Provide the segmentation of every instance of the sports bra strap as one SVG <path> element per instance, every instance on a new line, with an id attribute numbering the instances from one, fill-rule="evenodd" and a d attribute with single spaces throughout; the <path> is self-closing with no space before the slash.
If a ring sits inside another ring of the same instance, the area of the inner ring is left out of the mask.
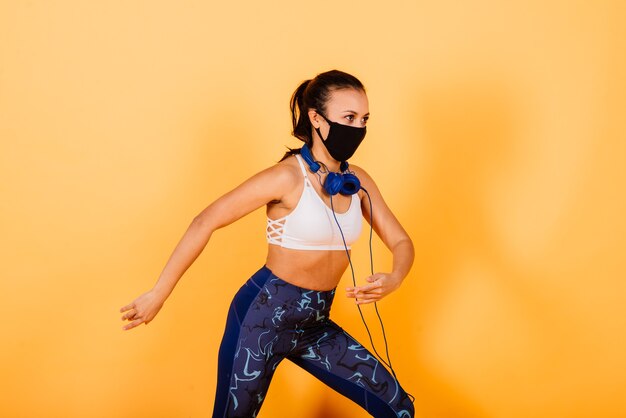
<path id="1" fill-rule="evenodd" d="M 296 154 L 295 154 L 301 168 L 303 175 L 305 179 L 308 179 L 307 173 L 302 161 L 302 157 L 300 155 Z"/>

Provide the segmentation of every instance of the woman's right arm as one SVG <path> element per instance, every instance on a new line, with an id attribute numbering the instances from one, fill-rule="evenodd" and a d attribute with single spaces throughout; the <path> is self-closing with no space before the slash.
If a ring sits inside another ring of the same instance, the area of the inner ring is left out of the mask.
<path id="1" fill-rule="evenodd" d="M 258 173 L 245 181 L 234 189 L 217 199 L 195 217 L 173 251 L 153 288 L 137 298 L 131 303 L 121 308 L 120 312 L 130 311 L 123 316 L 122 320 L 128 319 L 131 323 L 122 328 L 129 329 L 139 325 L 143 322 L 148 323 L 154 318 L 176 285 L 179 280 L 200 254 L 206 246 L 213 232 L 218 229 L 228 225 L 271 201 L 281 200 L 284 193 L 294 187 L 296 177 L 288 165 L 275 165 Z"/>

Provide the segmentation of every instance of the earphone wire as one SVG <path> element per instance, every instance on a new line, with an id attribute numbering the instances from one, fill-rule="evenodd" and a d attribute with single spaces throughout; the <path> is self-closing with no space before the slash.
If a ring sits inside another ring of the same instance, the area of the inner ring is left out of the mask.
<path id="1" fill-rule="evenodd" d="M 332 210 L 334 218 L 339 228 L 340 233 L 343 241 L 345 250 L 348 258 L 351 270 L 353 283 L 356 288 L 356 282 L 354 268 L 352 262 L 351 257 L 349 253 L 343 232 L 340 226 L 334 210 L 332 195 L 330 195 L 331 210 Z M 360 306 L 357 303 L 357 308 L 359 312 L 360 316 L 368 334 L 369 339 L 373 349 L 376 355 L 380 361 L 391 369 L 392 369 L 390 362 L 385 361 L 382 357 L 378 352 L 373 341 L 372 335 L 366 322 Z M 395 378 L 395 372 L 394 375 Z"/>
<path id="2" fill-rule="evenodd" d="M 390 368 L 397 382 L 397 378 L 392 366 L 391 361 L 389 356 L 388 345 L 382 319 L 377 308 L 376 302 L 374 302 L 376 312 L 380 322 L 386 349 L 387 361 L 385 361 L 376 349 L 372 336 L 361 309 L 360 305 L 357 304 L 357 308 L 368 335 L 371 344 L 374 352 L 381 362 Z M 350 254 L 348 250 L 344 235 L 335 213 L 332 194 L 329 194 L 332 213 L 341 235 L 344 246 L 351 270 L 354 287 L 356 287 L 356 282 L 354 269 Z M 373 232 L 373 207 L 370 195 L 365 188 L 360 187 L 367 194 L 370 207 L 370 235 L 369 239 L 370 261 L 370 266 L 371 274 L 374 275 L 373 262 L 372 240 Z M 318 182 L 322 185 L 321 175 L 317 172 Z M 320 164 L 329 172 L 328 168 L 322 163 Z"/>
<path id="3" fill-rule="evenodd" d="M 336 215 L 335 212 L 335 207 L 333 203 L 333 195 L 330 193 L 330 208 L 340 233 L 344 248 L 348 257 L 348 262 L 350 265 L 350 271 L 352 274 L 352 282 L 356 288 L 356 276 L 354 272 L 354 268 L 346 240 Z M 357 304 L 356 306 L 362 321 L 375 354 L 384 365 L 390 368 L 395 379 L 398 380 L 396 374 L 391 366 L 391 362 L 388 362 L 379 354 L 373 339 L 372 334 L 368 326 L 360 306 Z M 372 210 L 371 212 L 372 202 L 370 197 L 370 257 L 372 257 Z M 323 190 L 322 176 L 316 171 L 317 178 Z M 326 170 L 326 172 L 330 172 L 324 163 L 319 162 Z M 373 271 L 373 262 L 370 258 L 370 263 Z M 382 325 L 382 319 L 380 319 L 380 315 L 377 316 L 381 321 L 381 327 Z M 385 337 L 385 347 L 387 344 L 387 340 Z M 368 197 L 369 199 L 369 193 L 366 192 Z M 383 331 L 383 339 L 385 334 Z"/>
<path id="4" fill-rule="evenodd" d="M 369 193 L 365 188 L 361 186 L 360 189 L 366 193 L 370 207 L 370 233 L 369 240 L 370 262 L 370 270 L 372 275 L 374 274 L 373 255 L 372 245 L 373 227 L 373 207 L 371 197 Z M 398 381 L 395 371 L 392 366 L 390 357 L 388 344 L 384 327 L 383 322 L 378 310 L 377 304 L 378 303 L 374 302 L 375 311 L 379 320 L 385 344 L 386 355 L 389 362 L 389 367 L 397 383 Z M 410 393 L 405 391 L 407 395 L 410 399 L 412 403 L 414 403 L 415 397 Z M 338 225 L 343 237 L 343 234 L 339 225 Z M 332 204 L 332 196 L 331 198 L 331 206 Z M 336 216 L 335 219 L 337 221 Z M 344 244 L 345 246 L 345 239 Z M 359 309 L 360 312 L 360 306 Z"/>
<path id="5" fill-rule="evenodd" d="M 369 193 L 365 188 L 361 187 L 361 188 L 367 195 L 370 207 L 370 234 L 369 239 L 370 261 L 370 269 L 372 276 L 374 273 L 372 244 L 373 228 L 372 224 L 373 220 L 373 207 L 371 199 Z M 385 341 L 385 348 L 387 359 L 389 363 L 389 366 L 394 374 L 395 378 L 395 373 L 393 370 L 392 363 L 390 358 L 386 335 L 382 319 L 378 310 L 377 304 L 378 303 L 374 302 L 375 311 L 380 323 L 384 341 Z"/>
<path id="6" fill-rule="evenodd" d="M 360 306 L 357 303 L 357 308 L 359 312 L 360 316 L 368 334 L 369 339 L 375 354 L 381 362 L 389 368 L 397 384 L 399 384 L 397 376 L 391 364 L 386 336 L 382 319 L 378 310 L 376 302 L 374 302 L 375 310 L 380 323 L 385 344 L 385 349 L 388 362 L 383 359 L 376 349 L 372 336 L 363 314 Z M 344 235 L 334 209 L 332 194 L 329 194 L 332 213 L 341 235 L 344 246 L 349 263 L 351 271 L 354 287 L 356 287 L 356 282 L 354 269 L 351 258 Z M 368 191 L 360 185 L 360 189 L 364 191 L 367 195 L 370 207 L 370 233 L 369 240 L 370 262 L 370 270 L 372 275 L 374 274 L 372 242 L 373 232 L 373 207 L 371 197 Z M 411 394 L 405 391 L 412 403 L 414 403 L 415 397 Z M 318 181 L 324 190 L 320 174 L 315 172 L 318 178 Z M 330 172 L 326 166 L 320 162 L 320 163 L 326 170 L 326 172 Z"/>

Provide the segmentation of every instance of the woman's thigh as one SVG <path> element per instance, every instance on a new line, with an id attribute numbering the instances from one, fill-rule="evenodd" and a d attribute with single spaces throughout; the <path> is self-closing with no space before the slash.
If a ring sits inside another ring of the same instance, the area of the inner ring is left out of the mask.
<path id="1" fill-rule="evenodd" d="M 236 417 L 251 417 L 256 415 L 260 410 L 275 370 L 277 366 L 284 357 L 289 347 L 288 336 L 272 325 L 272 318 L 274 309 L 268 301 L 267 295 L 263 288 L 266 277 L 262 268 L 239 289 L 230 305 L 223 338 L 219 349 L 217 385 L 213 414 L 213 418 Z"/>
<path id="2" fill-rule="evenodd" d="M 414 416 L 414 408 L 410 399 L 399 383 L 394 377 L 373 354 L 329 318 L 325 324 L 308 333 L 307 337 L 300 339 L 298 349 L 291 352 L 287 358 L 307 371 L 338 392 L 351 399 L 375 417 L 394 417 L 409 418 Z"/>

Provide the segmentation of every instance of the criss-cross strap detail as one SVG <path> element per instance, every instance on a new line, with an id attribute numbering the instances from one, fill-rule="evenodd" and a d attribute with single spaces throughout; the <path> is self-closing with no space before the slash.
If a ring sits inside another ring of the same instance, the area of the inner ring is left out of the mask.
<path id="1" fill-rule="evenodd" d="M 273 244 L 281 245 L 282 241 L 282 237 L 284 233 L 284 227 L 287 217 L 287 215 L 278 219 L 270 219 L 268 216 L 267 219 L 266 238 L 268 243 Z M 296 154 L 296 158 L 300 166 L 305 183 L 305 187 L 310 185 L 310 183 L 306 171 L 306 169 L 302 161 L 301 156 Z"/>
<path id="2" fill-rule="evenodd" d="M 274 220 L 267 217 L 267 221 L 266 236 L 268 243 L 280 245 L 282 241 L 282 236 L 284 232 L 284 225 L 287 217 L 284 217 Z"/>

